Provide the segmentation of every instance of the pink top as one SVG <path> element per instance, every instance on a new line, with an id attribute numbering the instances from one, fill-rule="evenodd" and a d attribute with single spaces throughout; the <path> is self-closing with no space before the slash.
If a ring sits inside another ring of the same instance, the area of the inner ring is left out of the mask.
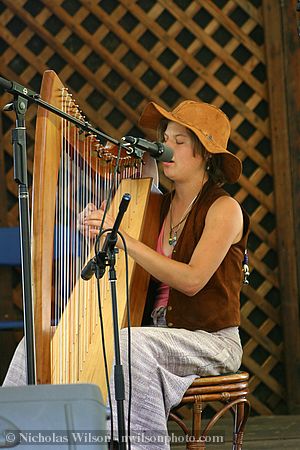
<path id="1" fill-rule="evenodd" d="M 160 307 L 166 307 L 168 303 L 169 297 L 169 293 L 170 289 L 169 286 L 163 283 L 160 283 L 158 288 L 157 290 L 157 294 L 154 305 L 154 309 L 156 309 Z M 156 251 L 160 254 L 169 257 L 167 258 L 171 258 L 172 253 L 169 255 L 165 255 L 165 254 L 163 250 L 163 238 L 165 225 L 165 221 L 163 224 L 158 238 Z"/>

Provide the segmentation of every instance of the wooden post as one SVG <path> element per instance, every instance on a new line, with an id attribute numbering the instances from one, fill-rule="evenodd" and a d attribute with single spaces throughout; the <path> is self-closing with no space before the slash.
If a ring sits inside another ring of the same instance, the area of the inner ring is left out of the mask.
<path id="1" fill-rule="evenodd" d="M 300 177 L 296 175 L 300 166 L 295 154 L 299 151 L 299 137 L 300 129 L 299 116 L 300 94 L 299 86 L 292 92 L 292 82 L 296 83 L 296 74 L 299 74 L 300 64 L 299 42 L 296 49 L 295 41 L 297 33 L 296 26 L 296 13 L 294 8 L 294 21 L 292 17 L 292 7 L 296 8 L 296 2 L 283 1 L 263 0 L 263 10 L 264 16 L 269 96 L 270 120 L 272 143 L 272 152 L 274 175 L 274 186 L 278 240 L 278 248 L 280 279 L 282 321 L 284 333 L 284 352 L 286 369 L 287 401 L 290 414 L 300 412 L 300 395 L 298 374 L 300 366 L 299 321 L 299 291 L 298 284 L 300 269 L 298 259 L 300 247 L 299 230 L 300 226 L 299 215 L 300 196 L 299 189 Z"/>

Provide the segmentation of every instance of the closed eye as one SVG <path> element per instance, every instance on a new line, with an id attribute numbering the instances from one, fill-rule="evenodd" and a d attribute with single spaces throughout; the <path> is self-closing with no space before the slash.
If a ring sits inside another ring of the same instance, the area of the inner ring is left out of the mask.
<path id="1" fill-rule="evenodd" d="M 182 145 L 187 143 L 188 141 L 189 140 L 185 141 L 186 140 L 181 141 L 181 138 L 188 138 L 188 136 L 184 135 L 180 133 L 172 138 L 175 140 L 176 145 Z M 165 133 L 163 138 L 162 141 L 164 143 L 168 142 L 169 138 L 169 136 Z"/>

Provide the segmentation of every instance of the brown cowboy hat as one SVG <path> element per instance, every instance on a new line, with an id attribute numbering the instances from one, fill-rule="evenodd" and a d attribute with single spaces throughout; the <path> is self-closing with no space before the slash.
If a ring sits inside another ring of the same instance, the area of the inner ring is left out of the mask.
<path id="1" fill-rule="evenodd" d="M 139 120 L 139 126 L 147 128 L 156 129 L 163 118 L 179 123 L 194 132 L 208 152 L 212 154 L 218 154 L 222 156 L 222 163 L 221 168 L 228 182 L 233 183 L 237 181 L 242 171 L 242 164 L 239 158 L 227 150 L 227 145 L 231 129 L 229 120 L 225 113 L 213 105 L 206 103 L 188 100 L 182 102 L 172 111 L 168 111 L 163 108 L 154 102 L 150 102 L 145 108 Z"/>

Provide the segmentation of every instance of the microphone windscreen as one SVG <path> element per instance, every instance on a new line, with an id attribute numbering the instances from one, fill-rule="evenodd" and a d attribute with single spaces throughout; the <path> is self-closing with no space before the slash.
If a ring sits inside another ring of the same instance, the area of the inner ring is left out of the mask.
<path id="1" fill-rule="evenodd" d="M 158 161 L 163 162 L 170 162 L 173 158 L 173 151 L 167 146 L 163 144 L 164 151 L 163 152 L 160 156 L 156 158 Z"/>

